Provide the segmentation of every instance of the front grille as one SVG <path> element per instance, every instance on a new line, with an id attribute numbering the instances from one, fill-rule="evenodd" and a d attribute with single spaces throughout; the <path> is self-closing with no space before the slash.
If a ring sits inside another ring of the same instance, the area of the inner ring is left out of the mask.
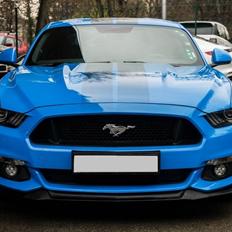
<path id="1" fill-rule="evenodd" d="M 192 172 L 192 169 L 168 170 L 162 170 L 157 174 L 122 174 L 95 174 L 97 173 L 91 174 L 75 174 L 71 171 L 67 170 L 58 170 L 44 169 L 40 169 L 40 171 L 44 177 L 48 182 L 53 183 L 72 185 L 91 185 L 112 186 L 135 185 L 149 185 L 168 184 L 172 184 L 184 182 Z"/>
<path id="2" fill-rule="evenodd" d="M 86 115 L 84 116 L 71 116 L 48 118 L 41 122 L 31 134 L 30 139 L 34 144 L 59 145 L 82 146 L 151 146 L 158 145 L 162 146 L 167 145 L 183 145 L 196 144 L 201 141 L 202 137 L 198 130 L 187 120 L 182 118 L 174 117 L 149 116 L 141 115 Z M 127 127 L 126 131 L 118 135 L 110 134 L 110 124 Z"/>

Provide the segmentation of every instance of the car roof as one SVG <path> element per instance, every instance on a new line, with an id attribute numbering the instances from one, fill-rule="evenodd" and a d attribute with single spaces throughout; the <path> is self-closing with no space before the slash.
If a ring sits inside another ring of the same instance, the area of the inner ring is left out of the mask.
<path id="1" fill-rule="evenodd" d="M 126 24 L 131 25 L 146 25 L 163 26 L 179 28 L 183 28 L 184 27 L 180 24 L 176 22 L 166 20 L 149 18 L 75 18 L 77 19 L 72 19 L 60 21 L 53 22 L 47 25 L 47 28 L 51 28 L 67 26 L 84 25 L 103 25 L 107 24 L 118 25 L 122 25 Z"/>

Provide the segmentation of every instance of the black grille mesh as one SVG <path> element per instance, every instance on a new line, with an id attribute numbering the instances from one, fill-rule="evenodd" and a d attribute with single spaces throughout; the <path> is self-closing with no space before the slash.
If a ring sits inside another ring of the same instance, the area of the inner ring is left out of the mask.
<path id="1" fill-rule="evenodd" d="M 49 118 L 41 122 L 32 133 L 30 137 L 31 141 L 36 144 L 60 145 L 81 146 L 133 146 L 174 145 L 180 145 L 195 144 L 201 142 L 201 135 L 198 131 L 188 120 L 180 118 L 174 117 L 148 116 L 142 115 L 87 115 L 83 116 L 72 116 Z M 103 130 L 106 124 L 114 124 L 118 126 L 131 126 L 125 132 L 117 136 L 110 135 L 110 129 L 106 128 Z"/>

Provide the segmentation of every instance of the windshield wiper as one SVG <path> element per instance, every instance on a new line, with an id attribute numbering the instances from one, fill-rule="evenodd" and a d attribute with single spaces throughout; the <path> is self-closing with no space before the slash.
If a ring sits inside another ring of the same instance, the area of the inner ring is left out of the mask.
<path id="1" fill-rule="evenodd" d="M 35 65 L 43 66 L 47 66 L 54 67 L 65 63 L 61 62 L 55 62 L 53 63 L 36 63 Z"/>
<path id="2" fill-rule="evenodd" d="M 123 63 L 146 63 L 143 61 L 123 61 Z"/>
<path id="3" fill-rule="evenodd" d="M 146 63 L 143 61 L 123 61 L 123 63 Z M 95 62 L 87 62 L 90 63 L 115 63 L 111 61 L 97 61 Z M 117 62 L 116 61 L 116 63 L 117 63 Z"/>
<path id="4" fill-rule="evenodd" d="M 110 61 L 95 61 L 93 62 L 86 62 L 89 63 L 113 63 Z"/>

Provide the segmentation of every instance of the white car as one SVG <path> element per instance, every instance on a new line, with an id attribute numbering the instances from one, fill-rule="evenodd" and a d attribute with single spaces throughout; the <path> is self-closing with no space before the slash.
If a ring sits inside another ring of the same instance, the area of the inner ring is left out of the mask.
<path id="1" fill-rule="evenodd" d="M 217 35 L 227 40 L 230 40 L 229 34 L 227 28 L 222 24 L 218 22 L 212 21 L 198 21 L 196 22 L 197 28 L 197 33 L 196 33 L 198 36 L 201 35 Z M 184 21 L 180 22 L 192 35 L 195 35 L 195 25 L 195 21 Z"/>
<path id="2" fill-rule="evenodd" d="M 231 43 L 227 40 L 219 36 L 215 35 L 198 35 L 198 37 L 200 37 L 207 40 L 207 41 L 218 44 L 219 45 L 230 47 L 232 48 L 232 43 Z"/>
<path id="3" fill-rule="evenodd" d="M 226 51 L 230 53 L 232 57 L 232 49 L 231 47 L 219 45 L 208 41 L 202 38 L 198 37 L 194 37 L 194 38 L 200 49 L 203 53 L 206 59 L 209 64 L 212 64 L 211 57 L 212 59 L 212 53 L 215 48 L 218 48 Z"/>
<path id="4" fill-rule="evenodd" d="M 224 74 L 231 80 L 232 80 L 232 64 L 227 64 L 225 65 L 220 65 L 215 67 L 215 69 L 216 69 Z"/>

